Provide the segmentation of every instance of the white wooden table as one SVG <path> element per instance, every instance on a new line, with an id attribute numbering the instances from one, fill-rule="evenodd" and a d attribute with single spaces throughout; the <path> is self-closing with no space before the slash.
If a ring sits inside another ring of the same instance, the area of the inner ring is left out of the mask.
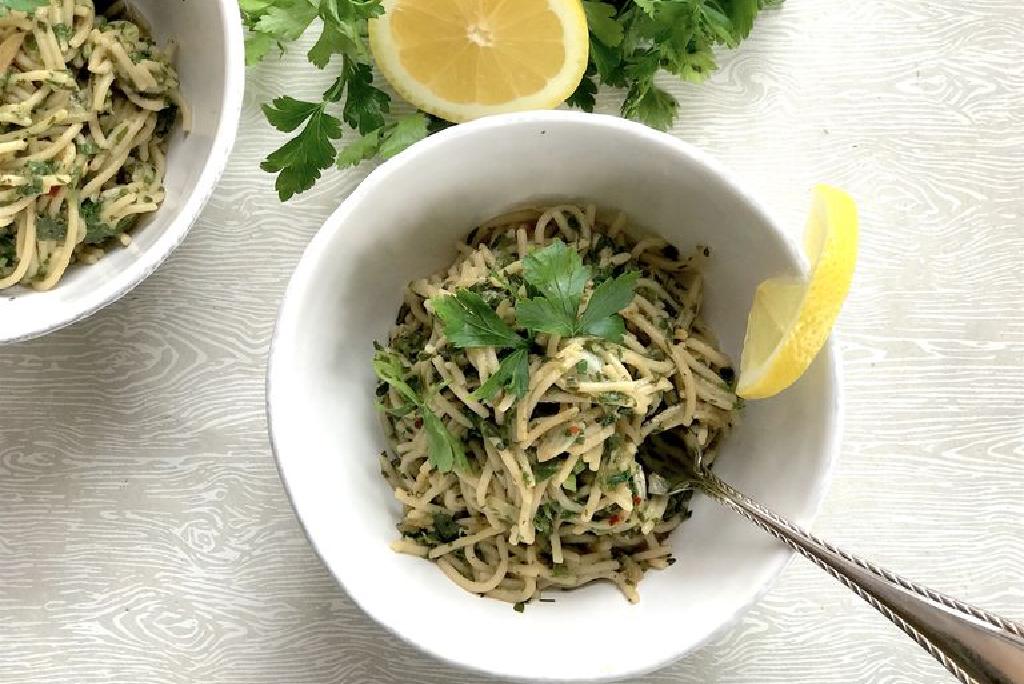
<path id="1" fill-rule="evenodd" d="M 242 131 L 228 172 L 200 223 L 170 261 L 132 294 L 87 321 L 42 339 L 0 349 L 0 683 L 297 684 L 482 681 L 419 654 L 370 622 L 336 586 L 306 542 L 281 486 L 265 435 L 263 372 L 275 312 L 290 272 L 319 224 L 371 169 L 329 173 L 316 190 L 282 207 L 257 163 L 283 139 L 262 120 L 257 104 L 281 93 L 314 95 L 327 79 L 309 73 L 299 53 L 250 73 Z M 722 56 L 722 69 L 703 87 L 664 81 L 683 103 L 675 134 L 711 151 L 739 173 L 796 232 L 801 229 L 812 183 L 825 180 L 846 188 L 859 200 L 863 222 L 859 272 L 838 328 L 846 373 L 848 402 L 842 460 L 816 532 L 904 574 L 1013 618 L 1024 619 L 1024 76 L 1024 5 L 1015 0 L 789 0 L 782 11 L 766 14 L 738 52 Z M 726 683 L 912 683 L 952 681 L 896 629 L 804 561 L 796 561 L 739 625 L 687 659 L 643 682 Z M 609 112 L 617 103 L 609 92 L 600 103 Z"/>

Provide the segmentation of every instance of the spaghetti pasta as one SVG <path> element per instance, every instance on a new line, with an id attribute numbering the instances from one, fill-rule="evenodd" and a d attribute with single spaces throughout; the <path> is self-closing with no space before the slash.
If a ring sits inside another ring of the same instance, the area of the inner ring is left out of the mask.
<path id="1" fill-rule="evenodd" d="M 646 570 L 666 568 L 674 562 L 665 538 L 688 516 L 689 489 L 674 490 L 658 473 L 658 462 L 698 457 L 710 464 L 722 439 L 735 420 L 739 402 L 733 392 L 734 372 L 701 317 L 702 289 L 701 266 L 710 253 L 703 247 L 686 257 L 658 237 L 633 238 L 618 214 L 610 222 L 592 206 L 562 206 L 517 211 L 484 223 L 472 232 L 449 269 L 409 284 L 396 325 L 381 352 L 396 361 L 408 383 L 424 396 L 420 412 L 393 382 L 382 381 L 377 392 L 395 452 L 381 454 L 381 470 L 404 509 L 394 550 L 433 560 L 451 580 L 469 592 L 512 602 L 528 601 L 546 590 L 574 588 L 600 579 L 615 583 L 631 602 L 638 600 L 636 585 Z M 620 311 L 626 333 L 617 341 L 597 336 L 532 334 L 527 356 L 529 380 L 520 396 L 508 385 L 484 399 L 480 388 L 500 370 L 495 346 L 461 347 L 451 341 L 436 311 L 437 299 L 467 288 L 493 309 L 511 329 L 521 330 L 515 305 L 530 295 L 523 259 L 558 240 L 576 252 L 590 277 L 584 289 L 581 311 L 601 283 L 628 271 L 637 271 L 635 294 Z M 465 462 L 446 473 L 431 463 L 428 417 L 439 420 L 465 453 Z"/>
<path id="2" fill-rule="evenodd" d="M 50 0 L 49 4 L 28 12 L 12 10 L 0 17 L 0 290 L 20 284 L 44 291 L 54 287 L 73 263 L 91 264 L 99 260 L 110 246 L 130 244 L 130 232 L 140 216 L 157 210 L 166 196 L 163 185 L 168 136 L 180 112 L 187 131 L 190 115 L 180 95 L 178 77 L 172 65 L 172 49 L 159 49 L 148 37 L 143 27 L 128 17 L 122 1 L 112 2 L 104 13 L 98 15 L 93 0 Z"/>

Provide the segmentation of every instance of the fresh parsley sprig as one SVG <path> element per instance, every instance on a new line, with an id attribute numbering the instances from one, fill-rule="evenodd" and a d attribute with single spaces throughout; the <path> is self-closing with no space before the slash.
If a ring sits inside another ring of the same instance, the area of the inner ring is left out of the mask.
<path id="1" fill-rule="evenodd" d="M 719 46 L 734 48 L 750 34 L 756 15 L 763 9 L 780 5 L 783 0 L 583 0 L 591 37 L 590 65 L 582 82 L 567 104 L 592 112 L 595 103 L 596 79 L 602 84 L 625 89 L 626 95 L 620 109 L 622 116 L 638 120 L 658 129 L 668 129 L 675 119 L 679 104 L 673 96 L 654 84 L 654 77 L 663 70 L 692 83 L 702 83 L 717 67 L 713 50 Z"/>
<path id="2" fill-rule="evenodd" d="M 464 471 L 468 469 L 468 462 L 461 442 L 451 434 L 441 419 L 429 406 L 426 401 L 408 382 L 408 375 L 399 357 L 376 344 L 376 351 L 373 361 L 373 367 L 378 378 L 395 389 L 409 405 L 413 406 L 418 411 L 428 438 L 428 455 L 430 463 L 441 472 L 448 472 L 455 468 Z"/>
<path id="3" fill-rule="evenodd" d="M 583 264 L 577 251 L 558 239 L 550 245 L 527 256 L 523 261 L 525 281 L 541 295 L 517 303 L 516 312 L 518 323 L 531 331 L 555 334 L 565 337 L 596 337 L 619 343 L 625 331 L 624 322 L 618 313 L 633 300 L 639 272 L 630 272 L 604 281 L 595 288 L 583 313 L 578 314 L 586 284 L 592 279 L 592 270 Z"/>
<path id="4" fill-rule="evenodd" d="M 380 0 L 239 0 L 244 24 L 247 29 L 246 64 L 261 62 L 275 46 L 283 49 L 313 27 L 319 27 L 319 35 L 306 57 L 317 69 L 326 69 L 337 55 L 341 57 L 341 74 L 319 103 L 279 98 L 263 109 L 274 126 L 290 134 L 306 123 L 297 136 L 269 156 L 262 168 L 278 175 L 276 187 L 282 202 L 312 187 L 333 161 L 342 169 L 376 157 L 387 158 L 448 124 L 421 112 L 397 118 L 390 111 L 390 95 L 373 85 L 372 60 L 367 44 L 367 22 L 384 11 Z M 763 9 L 781 4 L 781 0 L 582 0 L 591 35 L 589 63 L 585 75 L 565 104 L 590 112 L 595 108 L 599 84 L 625 92 L 620 114 L 660 129 L 668 129 L 676 118 L 679 102 L 655 83 L 655 76 L 662 70 L 694 83 L 704 82 L 717 67 L 714 51 L 719 46 L 732 48 L 749 35 L 756 16 Z M 49 0 L 0 0 L 0 8 L 29 9 L 47 5 Z M 335 147 L 343 132 L 342 120 L 359 135 L 339 151 Z M 327 112 L 341 102 L 341 119 Z"/>
<path id="5" fill-rule="evenodd" d="M 299 134 L 268 156 L 261 166 L 264 171 L 278 174 L 276 185 L 281 201 L 287 201 L 295 194 L 311 188 L 321 175 L 321 171 L 331 166 L 335 161 L 333 141 L 343 136 L 340 119 L 325 112 L 326 100 L 319 103 L 297 100 L 288 96 L 283 96 L 263 106 L 264 113 L 270 123 L 283 132 L 292 132 L 305 122 L 304 128 Z"/>
<path id="6" fill-rule="evenodd" d="M 567 337 L 599 337 L 619 344 L 625 331 L 624 321 L 618 313 L 633 300 L 639 272 L 630 272 L 604 281 L 595 288 L 584 311 L 579 313 L 583 295 L 592 278 L 592 269 L 583 265 L 578 252 L 557 239 L 551 244 L 528 255 L 524 260 L 524 279 L 537 296 L 519 301 L 515 310 L 518 325 L 534 333 L 542 332 Z M 470 290 L 458 289 L 455 294 L 431 299 L 431 307 L 442 322 L 447 340 L 457 348 L 492 347 L 507 351 L 496 370 L 473 395 L 485 401 L 494 397 L 501 388 L 507 388 L 519 397 L 524 396 L 529 383 L 528 350 L 531 342 L 499 317 L 480 295 Z"/>
<path id="7" fill-rule="evenodd" d="M 286 95 L 262 106 L 264 113 L 271 125 L 283 132 L 292 133 L 305 124 L 297 135 L 267 157 L 261 166 L 265 171 L 278 174 L 275 185 L 282 202 L 313 187 L 323 171 L 333 165 L 344 168 L 375 157 L 388 158 L 428 135 L 432 124 L 431 118 L 420 112 L 400 117 L 391 116 L 391 96 L 374 85 L 370 54 L 366 42 L 367 21 L 382 12 L 381 0 L 240 0 L 243 22 L 247 29 L 246 60 L 249 65 L 261 62 L 275 45 L 281 47 L 298 39 L 318 20 L 321 26 L 319 37 L 307 54 L 308 61 L 319 69 L 326 69 L 336 55 L 341 57 L 340 73 L 318 102 L 301 101 Z M 335 142 L 344 136 L 342 121 L 359 135 L 338 152 Z M 341 104 L 341 118 L 327 111 Z"/>

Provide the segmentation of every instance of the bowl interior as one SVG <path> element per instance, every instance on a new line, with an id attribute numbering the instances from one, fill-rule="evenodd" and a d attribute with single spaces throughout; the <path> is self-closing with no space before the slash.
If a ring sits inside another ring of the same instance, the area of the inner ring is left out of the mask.
<path id="1" fill-rule="evenodd" d="M 650 572 L 640 584 L 641 603 L 630 606 L 612 585 L 594 585 L 572 592 L 551 594 L 555 603 L 533 603 L 520 615 L 504 604 L 467 595 L 430 563 L 390 551 L 399 509 L 377 469 L 376 455 L 387 446 L 374 409 L 371 341 L 387 336 L 407 281 L 446 266 L 454 255 L 453 243 L 479 222 L 523 202 L 576 199 L 625 210 L 635 224 L 657 232 L 683 249 L 700 242 L 713 250 L 706 286 L 706 315 L 728 353 L 738 359 L 754 287 L 765 277 L 801 271 L 800 257 L 760 209 L 728 182 L 715 164 L 697 151 L 669 137 L 617 119 L 561 113 L 537 113 L 484 120 L 434 137 L 376 171 L 340 208 L 309 247 L 289 287 L 272 353 L 268 397 L 272 435 L 284 479 L 314 546 L 354 599 L 381 623 L 430 652 L 463 665 L 508 676 L 552 680 L 607 679 L 652 669 L 685 653 L 735 617 L 761 591 L 789 557 L 787 550 L 734 514 L 698 496 L 692 519 L 671 538 L 678 562 L 668 570 Z M 831 354 L 824 354 L 795 386 L 775 399 L 749 404 L 722 452 L 717 470 L 727 481 L 797 521 L 809 521 L 823 495 L 835 444 L 838 397 Z"/>
<path id="2" fill-rule="evenodd" d="M 158 44 L 164 45 L 173 40 L 179 46 L 176 63 L 181 80 L 183 94 L 193 113 L 192 130 L 187 136 L 178 128 L 170 143 L 165 184 L 167 193 L 164 205 L 133 232 L 133 243 L 126 248 L 114 248 L 95 266 L 72 266 L 53 290 L 40 293 L 27 288 L 16 287 L 0 292 L 0 342 L 17 340 L 50 331 L 81 318 L 122 295 L 151 273 L 183 239 L 204 205 L 222 171 L 237 128 L 243 85 L 241 71 L 242 40 L 237 17 L 237 6 L 229 0 L 132 0 L 129 5 L 147 21 Z"/>

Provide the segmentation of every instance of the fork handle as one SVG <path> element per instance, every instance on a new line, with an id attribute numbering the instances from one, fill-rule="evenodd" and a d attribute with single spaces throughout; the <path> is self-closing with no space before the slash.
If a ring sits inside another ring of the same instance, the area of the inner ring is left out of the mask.
<path id="1" fill-rule="evenodd" d="M 938 661 L 963 684 L 1024 684 L 1024 624 L 1008 620 L 912 582 L 869 562 L 853 556 L 814 536 L 741 493 L 705 468 L 700 471 L 694 481 L 697 486 L 719 502 L 739 513 L 805 557 L 855 593 L 895 624 Z"/>

